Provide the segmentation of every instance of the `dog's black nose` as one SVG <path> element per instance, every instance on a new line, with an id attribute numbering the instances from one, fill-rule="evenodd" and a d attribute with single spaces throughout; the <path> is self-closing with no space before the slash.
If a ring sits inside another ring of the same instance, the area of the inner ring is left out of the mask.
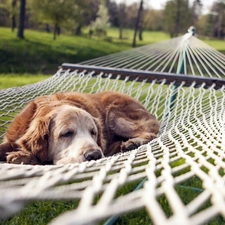
<path id="1" fill-rule="evenodd" d="M 101 158 L 102 158 L 102 154 L 100 150 L 91 150 L 87 151 L 84 155 L 84 157 L 86 161 L 97 160 Z"/>

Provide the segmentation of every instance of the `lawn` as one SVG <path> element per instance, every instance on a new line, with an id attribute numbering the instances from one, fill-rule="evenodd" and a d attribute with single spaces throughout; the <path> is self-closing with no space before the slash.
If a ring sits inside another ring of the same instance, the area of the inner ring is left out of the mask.
<path id="1" fill-rule="evenodd" d="M 25 30 L 25 39 L 23 40 L 16 38 L 16 33 L 7 28 L 0 27 L 0 31 L 1 35 L 0 40 L 0 73 L 45 73 L 50 74 L 54 73 L 61 64 L 65 62 L 71 63 L 75 63 L 121 51 L 126 50 L 131 48 L 133 31 L 129 30 L 125 30 L 124 33 L 125 39 L 121 40 L 117 38 L 118 34 L 118 30 L 113 28 L 108 31 L 108 35 L 106 39 L 96 38 L 98 37 L 89 38 L 85 32 L 82 36 L 60 35 L 54 42 L 51 33 L 42 32 L 30 30 Z M 161 32 L 146 32 L 144 35 L 144 42 L 137 41 L 137 46 L 148 44 L 161 40 L 168 39 L 168 35 Z"/>
<path id="2" fill-rule="evenodd" d="M 225 53 L 225 44 L 224 40 L 211 39 L 206 37 L 205 37 L 201 39 L 203 40 L 201 41 L 203 41 L 207 44 L 219 51 L 223 53 L 224 55 Z"/>
<path id="3" fill-rule="evenodd" d="M 16 33 L 11 32 L 9 28 L 0 28 L 1 37 L 0 38 L 0 60 L 1 64 L 0 69 L 0 73 L 39 73 L 37 72 L 46 73 L 52 73 L 64 62 L 72 62 L 74 63 L 116 52 L 128 49 L 130 45 L 124 44 L 114 43 L 92 39 L 86 37 L 62 35 L 55 41 L 52 40 L 52 34 L 28 30 L 25 31 L 25 39 L 23 40 L 16 38 Z"/>
<path id="4" fill-rule="evenodd" d="M 0 74 L 5 73 L 30 73 L 34 74 L 38 73 L 51 74 L 55 73 L 60 65 L 65 62 L 70 63 L 76 63 L 102 56 L 130 49 L 133 38 L 133 30 L 124 29 L 122 40 L 118 38 L 119 33 L 117 28 L 110 28 L 107 32 L 107 38 L 101 38 L 97 37 L 89 38 L 87 29 L 83 29 L 83 35 L 77 36 L 62 34 L 54 42 L 52 33 L 40 32 L 42 31 L 25 30 L 25 39 L 21 40 L 16 37 L 16 32 L 12 32 L 9 28 L 0 27 Z M 143 41 L 139 41 L 137 37 L 137 47 L 139 46 L 151 44 L 170 39 L 169 35 L 163 32 L 156 32 L 144 31 L 143 36 Z M 207 38 L 203 38 L 206 42 L 208 44 L 220 51 L 225 53 L 225 43 L 221 40 L 211 40 Z"/>
<path id="5" fill-rule="evenodd" d="M 45 79 L 49 77 L 49 75 L 37 74 L 34 75 L 30 74 L 1 74 L 0 77 L 0 90 L 12 87 L 18 87 L 23 86 L 28 84 L 32 84 L 40 81 Z"/>

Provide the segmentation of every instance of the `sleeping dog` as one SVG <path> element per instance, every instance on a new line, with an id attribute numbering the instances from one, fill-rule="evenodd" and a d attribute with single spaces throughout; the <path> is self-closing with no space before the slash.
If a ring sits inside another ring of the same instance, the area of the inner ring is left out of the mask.
<path id="1" fill-rule="evenodd" d="M 109 91 L 95 94 L 73 93 L 72 92 L 60 93 L 52 95 L 42 96 L 29 103 L 21 113 L 17 115 L 8 128 L 3 142 L 0 146 L 0 160 L 4 160 L 9 163 L 24 164 L 50 164 L 48 163 L 58 164 L 79 163 L 92 160 L 97 160 L 105 156 L 110 156 L 114 154 L 131 150 L 149 142 L 157 137 L 159 130 L 159 123 L 156 118 L 145 109 L 138 101 L 127 95 Z"/>

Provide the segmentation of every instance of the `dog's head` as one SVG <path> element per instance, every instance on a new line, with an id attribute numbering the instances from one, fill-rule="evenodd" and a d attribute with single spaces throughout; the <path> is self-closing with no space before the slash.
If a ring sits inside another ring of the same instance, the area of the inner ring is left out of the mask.
<path id="1" fill-rule="evenodd" d="M 84 110 L 71 105 L 63 105 L 56 107 L 50 112 L 44 116 L 34 118 L 26 132 L 17 142 L 17 144 L 27 151 L 31 152 L 42 162 L 52 161 L 55 164 L 80 163 L 84 161 L 96 160 L 103 157 L 103 151 L 105 147 L 100 121 Z"/>

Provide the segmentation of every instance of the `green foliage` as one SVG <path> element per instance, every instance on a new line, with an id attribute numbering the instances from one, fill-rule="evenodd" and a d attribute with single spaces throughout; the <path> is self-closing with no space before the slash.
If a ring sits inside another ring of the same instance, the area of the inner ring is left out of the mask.
<path id="1" fill-rule="evenodd" d="M 109 26 L 109 17 L 107 8 L 102 4 L 100 4 L 99 7 L 99 9 L 97 13 L 97 17 L 95 21 L 91 23 L 90 27 L 91 27 L 92 30 L 98 32 L 96 33 L 102 32 L 106 32 L 106 30 Z"/>
<path id="2" fill-rule="evenodd" d="M 113 0 L 44 0 L 40 1 L 34 0 L 26 0 L 26 21 L 30 29 L 39 29 L 46 25 L 51 28 L 55 27 L 55 38 L 58 30 L 74 32 L 74 34 L 81 34 L 81 28 L 84 26 L 90 26 L 93 21 L 97 18 L 96 23 L 96 27 L 103 23 L 96 15 L 100 4 L 106 4 L 109 18 L 111 26 L 120 27 L 122 32 L 123 28 L 128 28 L 133 29 L 136 19 L 139 5 L 139 1 L 135 1 L 131 3 L 127 1 L 120 2 Z M 140 24 L 144 30 L 145 29 L 165 31 L 172 36 L 175 36 L 187 30 L 192 25 L 196 26 L 198 34 L 202 35 L 213 36 L 222 39 L 224 36 L 224 31 L 225 23 L 224 21 L 225 5 L 223 1 L 212 1 L 211 6 L 207 15 L 201 14 L 201 10 L 206 7 L 206 2 L 199 0 L 194 0 L 190 1 L 186 0 L 167 0 L 161 10 L 153 9 L 152 6 L 151 1 L 145 1 L 144 14 Z M 18 19 L 20 0 L 0 0 L 0 25 L 4 26 L 8 26 L 12 23 L 12 28 L 18 24 Z"/>
<path id="3" fill-rule="evenodd" d="M 56 34 L 59 33 L 59 28 L 69 22 L 74 17 L 76 13 L 79 9 L 78 5 L 76 4 L 77 0 L 43 0 L 41 1 L 31 0 L 30 4 L 31 14 L 33 15 L 33 19 L 37 19 L 39 22 L 54 25 L 54 34 L 53 38 L 56 39 Z"/>
<path id="4" fill-rule="evenodd" d="M 149 10 L 148 10 L 144 13 L 143 24 L 146 29 L 157 31 L 158 30 L 162 30 L 163 26 L 163 11 L 161 10 L 155 10 L 150 8 Z"/>
<path id="5" fill-rule="evenodd" d="M 73 13 L 77 8 L 76 1 L 74 0 L 47 0 L 37 1 L 33 0 L 30 4 L 31 12 L 37 19 L 45 23 L 49 23 L 55 25 L 55 24 L 60 25 L 68 19 Z"/>
<path id="6" fill-rule="evenodd" d="M 171 1 L 167 1 L 164 11 L 163 16 L 164 14 L 164 21 L 163 26 L 164 24 L 164 30 L 169 33 L 171 37 L 176 36 L 177 36 L 181 33 L 182 33 L 186 32 L 189 27 L 191 23 L 191 13 L 190 9 L 188 5 L 188 1 L 184 0 L 169 0 Z"/>
<path id="7" fill-rule="evenodd" d="M 95 0 L 81 0 L 83 1 L 77 0 L 42 0 L 44 1 L 28 0 L 28 7 L 30 10 L 31 14 L 31 19 L 38 27 L 38 24 L 46 25 L 46 23 L 49 27 L 54 26 L 54 40 L 56 35 L 60 33 L 58 29 L 61 29 L 72 32 L 76 34 L 80 34 L 80 30 L 82 26 L 89 24 L 93 17 L 96 13 L 96 9 L 99 3 Z"/>
<path id="8" fill-rule="evenodd" d="M 19 6 L 17 1 L 15 0 L 2 0 L 0 3 L 0 8 L 4 9 L 8 11 L 10 19 L 13 15 L 17 16 L 19 11 Z M 12 7 L 13 3 L 14 1 L 15 3 L 14 7 Z"/>

